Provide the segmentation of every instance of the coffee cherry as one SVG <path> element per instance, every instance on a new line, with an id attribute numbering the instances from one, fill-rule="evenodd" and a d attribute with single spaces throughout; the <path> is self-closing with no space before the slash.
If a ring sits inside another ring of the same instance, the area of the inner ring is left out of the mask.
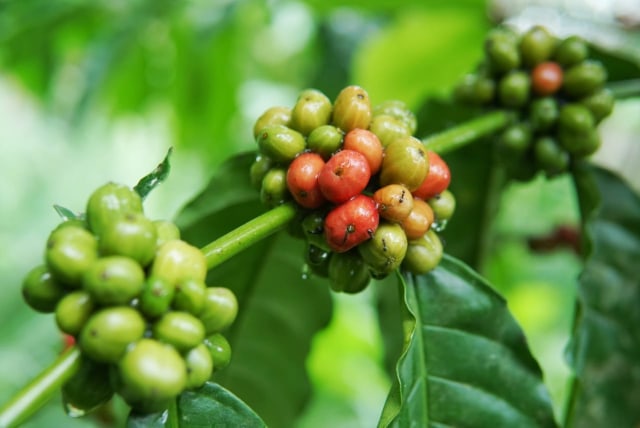
<path id="1" fill-rule="evenodd" d="M 318 154 L 310 152 L 301 154 L 292 161 L 287 171 L 286 178 L 287 187 L 289 191 L 298 204 L 305 208 L 313 209 L 321 207 L 326 201 L 320 189 L 318 177 L 325 164 L 324 159 Z"/>
<path id="2" fill-rule="evenodd" d="M 413 208 L 414 199 L 411 193 L 405 186 L 398 184 L 390 184 L 378 189 L 373 195 L 373 200 L 375 201 L 380 216 L 385 219 L 392 222 L 400 222 L 406 218 Z"/>
<path id="3" fill-rule="evenodd" d="M 406 254 L 402 263 L 402 268 L 417 275 L 426 273 L 434 269 L 439 263 L 443 255 L 443 251 L 442 242 L 434 230 L 429 230 L 425 235 L 415 240 L 409 241 Z"/>
<path id="4" fill-rule="evenodd" d="M 328 265 L 332 252 L 328 251 L 310 243 L 307 243 L 305 254 L 305 261 L 307 265 L 310 269 L 312 273 L 319 276 L 324 278 L 328 276 Z"/>
<path id="5" fill-rule="evenodd" d="M 333 153 L 339 150 L 342 146 L 344 133 L 341 129 L 331 125 L 323 125 L 314 129 L 309 135 L 307 139 L 307 146 L 309 150 L 320 155 L 326 161 L 331 157 Z"/>
<path id="6" fill-rule="evenodd" d="M 366 159 L 369 165 L 371 175 L 376 174 L 379 170 L 382 162 L 383 154 L 383 147 L 378 137 L 372 132 L 368 130 L 356 128 L 348 132 L 344 137 L 343 149 L 348 150 L 353 150 L 362 154 Z"/>
<path id="7" fill-rule="evenodd" d="M 501 30 L 495 30 L 490 33 L 485 40 L 484 48 L 486 57 L 491 71 L 496 74 L 503 74 L 511 71 L 519 67 L 520 63 L 520 57 L 515 37 L 507 31 Z"/>
<path id="8" fill-rule="evenodd" d="M 558 121 L 558 126 L 560 133 L 573 134 L 586 134 L 595 128 L 595 122 L 593 117 L 587 107 L 578 103 L 569 103 L 571 104 L 566 104 L 561 108 Z"/>
<path id="9" fill-rule="evenodd" d="M 580 104 L 584 105 L 592 114 L 596 124 L 606 117 L 610 115 L 613 110 L 615 99 L 611 91 L 605 88 L 597 91 L 579 100 Z"/>
<path id="10" fill-rule="evenodd" d="M 433 211 L 434 217 L 436 222 L 440 222 L 447 221 L 452 217 L 455 210 L 456 203 L 454 195 L 447 189 L 440 194 L 428 200 L 427 202 Z"/>
<path id="11" fill-rule="evenodd" d="M 553 176 L 567 170 L 570 160 L 569 154 L 562 148 L 554 138 L 547 136 L 536 139 L 534 143 L 534 154 L 536 162 L 541 169 L 544 170 L 547 176 Z"/>
<path id="12" fill-rule="evenodd" d="M 94 301 L 101 304 L 110 305 L 126 304 L 141 293 L 145 282 L 145 273 L 138 263 L 132 259 L 121 256 L 107 256 L 97 260 L 92 264 L 83 277 L 83 287 L 91 296 Z"/>
<path id="13" fill-rule="evenodd" d="M 362 88 L 358 86 L 352 85 L 344 88 L 335 99 L 332 117 L 332 124 L 347 132 L 356 128 L 367 129 L 370 123 L 372 114 L 370 101 L 368 93 Z"/>
<path id="14" fill-rule="evenodd" d="M 88 358 L 81 357 L 78 370 L 65 382 L 61 389 L 62 397 L 65 409 L 70 415 L 90 413 L 106 403 L 112 398 L 114 391 L 109 380 L 109 367 L 104 364 L 97 363 Z"/>
<path id="15" fill-rule="evenodd" d="M 419 188 L 427 175 L 429 168 L 429 162 L 427 152 L 421 141 L 414 137 L 405 137 L 396 140 L 390 144 L 385 148 L 385 153 L 380 172 L 380 184 L 383 186 L 390 184 L 402 184 L 412 192 Z"/>
<path id="16" fill-rule="evenodd" d="M 138 308 L 143 315 L 150 319 L 156 318 L 168 311 L 174 297 L 176 287 L 174 283 L 159 277 L 151 276 L 146 279 L 142 292 L 139 297 Z"/>
<path id="17" fill-rule="evenodd" d="M 200 249 L 180 240 L 172 240 L 166 242 L 158 248 L 155 258 L 150 269 L 150 274 L 158 277 L 175 284 L 182 280 L 192 278 L 197 280 L 204 281 L 207 273 L 207 264 L 205 256 Z"/>
<path id="18" fill-rule="evenodd" d="M 561 41 L 557 47 L 554 57 L 555 61 L 563 67 L 567 68 L 582 62 L 588 58 L 588 47 L 584 40 L 578 36 L 571 36 Z"/>
<path id="19" fill-rule="evenodd" d="M 176 311 L 170 311 L 165 314 L 153 324 L 152 329 L 153 337 L 162 342 L 170 344 L 180 352 L 185 352 L 193 348 L 205 339 L 205 331 L 203 323 L 197 318 L 188 312 Z"/>
<path id="20" fill-rule="evenodd" d="M 385 147 L 397 139 L 411 136 L 412 134 L 409 127 L 401 120 L 390 115 L 384 114 L 373 116 L 369 129 L 372 132 L 378 137 L 383 147 Z"/>
<path id="21" fill-rule="evenodd" d="M 140 197 L 135 191 L 128 187 L 117 183 L 109 182 L 95 190 L 88 199 L 86 210 L 86 214 L 87 222 L 91 231 L 100 237 L 105 226 L 114 221 L 124 214 L 131 212 L 138 213 L 143 213 L 142 201 Z"/>
<path id="22" fill-rule="evenodd" d="M 427 153 L 429 161 L 429 169 L 427 175 L 419 188 L 413 191 L 413 196 L 425 200 L 430 198 L 440 193 L 449 187 L 451 179 L 451 174 L 447 164 L 438 154 L 430 150 Z"/>
<path id="23" fill-rule="evenodd" d="M 160 411 L 168 407 L 169 402 L 184 390 L 187 384 L 187 371 L 185 362 L 178 352 L 172 347 L 152 339 L 143 338 L 131 346 L 117 365 L 117 391 L 128 404 L 138 411 L 148 413 Z"/>
<path id="24" fill-rule="evenodd" d="M 289 126 L 306 136 L 310 134 L 317 127 L 328 124 L 331 118 L 332 104 L 330 100 L 322 92 L 315 89 L 307 89 L 301 92 L 291 113 L 291 120 Z"/>
<path id="25" fill-rule="evenodd" d="M 552 97 L 544 97 L 533 100 L 530 105 L 529 120 L 531 126 L 534 131 L 548 131 L 554 126 L 559 114 L 558 102 Z"/>
<path id="26" fill-rule="evenodd" d="M 362 192 L 368 184 L 371 175 L 369 165 L 365 156 L 358 152 L 351 150 L 342 150 L 330 158 L 321 170 L 317 179 L 319 188 L 325 198 L 335 204 L 339 204 L 348 200 Z"/>
<path id="27" fill-rule="evenodd" d="M 363 291 L 372 279 L 367 265 L 359 254 L 356 249 L 346 252 L 332 254 L 329 264 L 329 272 L 328 276 L 331 289 L 337 292 L 342 292 L 350 294 L 354 294 Z"/>
<path id="28" fill-rule="evenodd" d="M 207 337 L 203 343 L 207 348 L 212 358 L 213 364 L 213 370 L 218 370 L 222 369 L 228 365 L 231 359 L 231 348 L 229 343 L 225 337 L 220 332 Z"/>
<path id="29" fill-rule="evenodd" d="M 362 258 L 369 268 L 377 278 L 385 276 L 397 269 L 400 265 L 406 253 L 408 243 L 406 234 L 400 225 L 393 223 L 382 222 L 371 239 L 358 246 L 358 250 Z"/>
<path id="30" fill-rule="evenodd" d="M 406 235 L 409 240 L 416 239 L 425 234 L 429 229 L 434 221 L 435 216 L 433 210 L 428 203 L 421 199 L 415 198 L 413 208 L 409 214 L 400 224 Z"/>
<path id="31" fill-rule="evenodd" d="M 180 239 L 180 232 L 177 226 L 173 222 L 165 220 L 154 220 L 153 223 L 156 229 L 156 247 L 159 247 L 167 241 Z"/>
<path id="32" fill-rule="evenodd" d="M 54 311 L 58 303 L 66 293 L 65 288 L 53 278 L 46 266 L 42 265 L 34 268 L 29 271 L 23 280 L 21 289 L 22 295 L 26 303 L 32 308 L 38 312 L 46 313 L 50 313 Z"/>
<path id="33" fill-rule="evenodd" d="M 531 83 L 529 74 L 523 71 L 512 71 L 500 80 L 498 86 L 498 96 L 500 101 L 503 106 L 513 108 L 521 107 L 527 104 L 529 100 Z"/>
<path id="34" fill-rule="evenodd" d="M 285 169 L 281 168 L 273 168 L 267 172 L 263 179 L 260 192 L 260 199 L 262 203 L 270 207 L 274 207 L 283 203 L 290 198 L 290 194 L 287 188 L 286 177 L 287 173 Z"/>
<path id="35" fill-rule="evenodd" d="M 519 49 L 523 64 L 528 67 L 532 68 L 539 64 L 548 60 L 551 58 L 555 50 L 557 42 L 555 38 L 545 27 L 539 26 L 534 26 L 523 35 L 520 41 Z"/>
<path id="36" fill-rule="evenodd" d="M 187 378 L 186 389 L 194 389 L 203 386 L 211 376 L 213 371 L 213 361 L 209 350 L 205 344 L 201 343 L 187 352 L 184 358 L 187 372 Z"/>
<path id="37" fill-rule="evenodd" d="M 524 123 L 517 123 L 507 127 L 500 135 L 497 141 L 498 147 L 498 153 L 507 163 L 516 158 L 522 157 L 531 145 L 532 135 L 530 128 Z"/>
<path id="38" fill-rule="evenodd" d="M 496 86 L 495 82 L 492 78 L 478 74 L 470 73 L 463 77 L 462 81 L 456 86 L 454 93 L 455 98 L 460 102 L 475 105 L 483 105 L 491 103 L 494 99 L 496 90 Z"/>
<path id="39" fill-rule="evenodd" d="M 413 135 L 417 129 L 417 120 L 415 115 L 402 100 L 386 100 L 375 106 L 372 111 L 373 117 L 381 115 L 389 115 L 401 121 L 407 128 L 409 132 L 409 135 Z"/>
<path id="40" fill-rule="evenodd" d="M 47 266 L 55 279 L 64 284 L 73 287 L 77 287 L 81 285 L 82 277 L 85 272 L 98 257 L 97 246 L 98 248 L 97 240 L 90 232 L 83 228 L 76 226 L 71 225 L 54 230 L 50 235 L 46 245 L 45 258 Z"/>
<path id="41" fill-rule="evenodd" d="M 142 338 L 145 332 L 146 324 L 139 312 L 133 308 L 125 306 L 115 306 L 99 310 L 90 317 L 81 331 L 78 342 L 82 352 L 94 361 L 106 363 L 117 363 L 124 354 L 130 344 Z"/>
<path id="42" fill-rule="evenodd" d="M 271 125 L 262 129 L 257 138 L 257 142 L 261 152 L 263 154 L 277 162 L 282 162 L 287 163 L 294 159 L 298 154 L 304 151 L 306 143 L 303 135 L 296 131 L 283 125 Z"/>
<path id="43" fill-rule="evenodd" d="M 315 211 L 305 216 L 302 222 L 302 227 L 304 235 L 309 243 L 326 251 L 330 251 L 330 248 L 327 243 L 324 236 L 324 227 L 325 215 L 323 212 Z"/>
<path id="44" fill-rule="evenodd" d="M 204 301 L 207 287 L 204 281 L 192 278 L 188 278 L 180 281 L 176 284 L 174 297 L 172 303 L 173 308 L 180 311 L 185 311 L 197 316 L 201 312 L 204 305 Z"/>
<path id="45" fill-rule="evenodd" d="M 79 290 L 70 293 L 63 297 L 58 303 L 55 310 L 55 318 L 58 328 L 64 333 L 74 336 L 78 335 L 85 324 L 93 312 L 94 308 L 94 303 L 89 294 L 85 291 Z"/>
<path id="46" fill-rule="evenodd" d="M 265 176 L 274 165 L 273 160 L 267 156 L 262 154 L 257 154 L 255 159 L 250 168 L 250 181 L 253 187 L 259 190 L 261 188 L 263 180 Z"/>
<path id="47" fill-rule="evenodd" d="M 370 238 L 378 227 L 379 219 L 376 205 L 373 199 L 364 195 L 358 195 L 330 211 L 325 218 L 324 227 L 325 238 L 329 246 L 332 250 L 340 253 L 345 252 Z"/>
<path id="48" fill-rule="evenodd" d="M 291 119 L 292 111 L 290 107 L 275 106 L 267 109 L 257 120 L 254 125 L 253 132 L 254 139 L 257 139 L 264 128 L 274 125 L 279 125 L 288 126 Z"/>
<path id="49" fill-rule="evenodd" d="M 564 77 L 563 92 L 572 97 L 578 98 L 587 96 L 601 89 L 607 78 L 607 72 L 603 65 L 599 62 L 594 60 L 587 60 L 573 66 L 565 71 Z"/>
<path id="50" fill-rule="evenodd" d="M 105 226 L 102 232 L 99 243 L 99 249 L 102 255 L 118 255 L 128 257 L 136 261 L 142 266 L 146 266 L 154 259 L 157 242 L 157 231 L 156 227 L 152 221 L 140 213 L 127 213 L 115 221 Z"/>
<path id="51" fill-rule="evenodd" d="M 566 131 L 561 129 L 558 134 L 558 139 L 561 146 L 576 158 L 582 158 L 591 155 L 597 151 L 601 144 L 600 136 L 595 128 L 590 128 L 581 133 Z"/>
<path id="52" fill-rule="evenodd" d="M 224 330 L 230 326 L 236 318 L 238 310 L 238 305 L 237 298 L 231 290 L 221 287 L 210 287 L 206 289 L 204 305 L 199 317 L 203 324 L 207 335 L 220 332 Z"/>
<path id="53" fill-rule="evenodd" d="M 543 62 L 534 67 L 531 73 L 531 82 L 533 91 L 538 95 L 543 96 L 551 95 L 557 92 L 562 85 L 563 79 L 563 70 L 556 62 Z"/>

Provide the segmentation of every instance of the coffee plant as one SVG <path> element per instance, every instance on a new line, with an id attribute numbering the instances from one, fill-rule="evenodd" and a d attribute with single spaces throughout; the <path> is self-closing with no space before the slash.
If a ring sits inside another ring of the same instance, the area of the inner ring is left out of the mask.
<path id="1" fill-rule="evenodd" d="M 608 144 L 602 127 L 615 113 L 617 104 L 640 96 L 640 68 L 621 54 L 577 34 L 557 34 L 542 21 L 522 27 L 501 21 L 469 37 L 475 63 L 447 65 L 449 86 L 425 95 L 414 95 L 415 80 L 394 83 L 399 93 L 385 98 L 365 84 L 376 63 L 370 60 L 360 82 L 332 63 L 353 40 L 365 41 L 372 27 L 384 28 L 385 6 L 371 6 L 376 18 L 360 19 L 349 36 L 330 26 L 346 18 L 326 18 L 323 73 L 302 83 L 287 103 L 276 97 L 242 125 L 250 143 L 239 150 L 214 143 L 206 149 L 211 169 L 204 189 L 186 191 L 189 198 L 172 220 L 152 215 L 146 199 L 174 177 L 190 173 L 177 167 L 173 156 L 190 146 L 177 144 L 155 168 L 133 184 L 110 179 L 87 194 L 77 209 L 60 200 L 55 206 L 56 225 L 42 239 L 19 283 L 10 290 L 35 317 L 49 316 L 60 337 L 54 360 L 22 385 L 12 386 L 0 406 L 0 427 L 29 426 L 53 402 L 65 421 L 128 427 L 281 427 L 356 424 L 337 403 L 325 403 L 315 421 L 307 415 L 315 396 L 323 393 L 310 374 L 310 356 L 326 342 L 319 339 L 335 320 L 341 302 L 360 299 L 375 316 L 382 351 L 375 363 L 388 379 L 386 397 L 365 421 L 379 427 L 635 427 L 640 425 L 640 197 L 619 173 L 592 161 Z M 563 355 L 569 370 L 560 398 L 548 385 L 556 385 L 515 309 L 541 313 L 556 304 L 520 290 L 520 302 L 503 282 L 528 270 L 555 278 L 540 256 L 560 251 L 580 269 L 563 317 L 571 320 Z M 114 63 L 140 22 L 183 43 L 192 36 L 175 16 L 205 19 L 206 7 L 141 2 L 101 46 L 100 60 Z M 204 99 L 226 89 L 213 72 L 210 93 L 190 84 L 188 74 L 179 73 L 176 105 L 186 116 L 176 140 L 216 139 L 242 139 L 219 123 L 231 119 L 217 113 L 214 125 L 202 126 L 217 109 Z M 46 76 L 28 72 L 19 48 L 35 37 L 17 23 L 34 10 L 14 5 L 4 7 L 14 32 L 0 30 L 0 39 L 13 41 L 0 60 L 32 89 L 49 84 Z M 268 6 L 248 1 L 208 7 L 217 14 L 205 28 L 223 33 L 214 49 L 237 49 L 225 20 L 235 20 L 243 31 Z M 80 26 L 87 41 L 97 36 L 89 18 L 122 13 L 99 5 L 83 7 L 54 2 L 46 21 L 53 31 Z M 106 88 L 123 89 L 90 67 L 88 86 L 77 106 L 82 106 Z M 564 221 L 545 234 L 531 234 L 526 221 L 558 212 Z M 539 203 L 526 202 L 519 210 L 503 204 L 511 191 L 537 188 Z M 126 110 L 140 105 L 146 86 L 110 102 Z M 219 70 L 196 57 L 184 66 L 200 81 L 203 70 Z M 459 10 L 440 4 L 427 20 L 438 29 L 437 21 Z M 565 212 L 571 205 L 552 197 L 554 183 L 565 183 L 563 197 L 575 200 L 575 212 Z M 514 246 L 499 230 L 500 221 L 514 225 L 519 246 Z M 329 349 L 324 371 L 338 371 L 340 355 Z M 337 13 L 337 5 L 309 3 L 318 13 Z M 358 380 L 353 366 L 343 387 Z M 147 34 L 145 50 L 160 42 Z M 47 53 L 56 50 L 42 37 Z M 423 80 L 431 75 L 415 70 Z"/>

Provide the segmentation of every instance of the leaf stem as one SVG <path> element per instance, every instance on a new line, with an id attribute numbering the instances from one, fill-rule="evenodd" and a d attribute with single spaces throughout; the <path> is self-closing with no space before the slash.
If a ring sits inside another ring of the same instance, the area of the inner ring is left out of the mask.
<path id="1" fill-rule="evenodd" d="M 38 410 L 78 369 L 80 364 L 80 350 L 74 346 L 64 353 L 46 369 L 43 371 L 0 409 L 0 427 L 14 427 L 19 425 Z"/>
<path id="2" fill-rule="evenodd" d="M 606 86 L 612 93 L 615 99 L 619 100 L 624 99 L 636 97 L 640 97 L 640 78 L 638 79 L 631 79 L 612 82 L 608 83 Z"/>
<path id="3" fill-rule="evenodd" d="M 479 138 L 498 131 L 502 129 L 511 123 L 513 119 L 512 113 L 504 111 L 494 111 L 458 125 L 440 133 L 424 138 L 423 142 L 426 147 L 441 154 L 443 154 L 457 149 L 478 139 Z"/>
<path id="4" fill-rule="evenodd" d="M 227 260 L 238 253 L 264 238 L 279 230 L 295 217 L 297 210 L 293 203 L 289 202 L 270 210 L 222 236 L 214 241 L 201 248 L 206 258 L 208 268 L 211 269 Z"/>

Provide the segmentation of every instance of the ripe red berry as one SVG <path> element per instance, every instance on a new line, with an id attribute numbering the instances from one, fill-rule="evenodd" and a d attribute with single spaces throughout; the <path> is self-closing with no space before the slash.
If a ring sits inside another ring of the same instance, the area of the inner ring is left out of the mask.
<path id="1" fill-rule="evenodd" d="M 426 200 L 431 198 L 439 194 L 449 187 L 451 177 L 450 170 L 446 163 L 438 154 L 433 151 L 428 151 L 429 167 L 428 174 L 418 189 L 417 189 L 412 193 L 414 197 Z"/>
<path id="2" fill-rule="evenodd" d="M 538 95 L 545 96 L 553 94 L 559 90 L 563 82 L 563 70 L 556 62 L 543 62 L 534 67 L 531 73 L 531 83 L 533 91 Z"/>
<path id="3" fill-rule="evenodd" d="M 289 166 L 286 177 L 287 186 L 289 191 L 298 204 L 306 208 L 313 209 L 318 208 L 324 204 L 326 200 L 320 191 L 318 183 L 318 177 L 325 163 L 322 157 L 315 153 L 308 152 L 301 154 L 294 159 Z"/>
<path id="4" fill-rule="evenodd" d="M 365 195 L 358 195 L 352 199 L 336 207 L 327 214 L 324 224 L 324 231 L 326 240 L 330 248 L 336 252 L 345 252 L 372 237 L 378 227 L 379 219 L 376 204 L 373 199 Z"/>
<path id="5" fill-rule="evenodd" d="M 378 138 L 376 134 L 368 130 L 357 128 L 348 132 L 344 137 L 343 148 L 356 151 L 364 155 L 369 165 L 371 174 L 375 174 L 379 171 L 383 157 L 383 148 L 379 138 Z"/>
<path id="6" fill-rule="evenodd" d="M 342 150 L 331 157 L 326 163 L 320 172 L 318 179 L 320 190 L 326 199 L 336 204 L 342 203 L 361 193 L 367 185 L 371 175 L 370 168 L 366 158 L 360 153 L 353 150 Z"/>

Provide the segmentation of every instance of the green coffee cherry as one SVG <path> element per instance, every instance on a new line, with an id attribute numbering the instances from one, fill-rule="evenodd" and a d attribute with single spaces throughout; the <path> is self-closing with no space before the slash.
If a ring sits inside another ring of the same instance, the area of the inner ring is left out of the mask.
<path id="1" fill-rule="evenodd" d="M 332 254 L 329 263 L 328 275 L 330 286 L 333 291 L 354 294 L 362 291 L 367 287 L 371 279 L 371 275 L 368 267 L 356 249 L 345 252 Z"/>
<path id="2" fill-rule="evenodd" d="M 555 38 L 545 27 L 539 26 L 534 26 L 523 35 L 520 41 L 519 49 L 523 64 L 532 69 L 536 65 L 549 60 L 552 56 L 554 54 L 557 42 Z"/>
<path id="3" fill-rule="evenodd" d="M 607 72 L 603 65 L 599 62 L 594 60 L 587 60 L 573 66 L 565 71 L 562 89 L 567 95 L 578 98 L 587 96 L 601 89 L 607 79 Z"/>
<path id="4" fill-rule="evenodd" d="M 598 123 L 606 117 L 610 115 L 613 110 L 615 99 L 611 91 L 607 89 L 602 89 L 580 100 L 580 104 L 584 105 L 591 112 L 596 124 Z"/>
<path id="5" fill-rule="evenodd" d="M 335 100 L 332 115 L 332 124 L 343 130 L 345 133 L 356 128 L 365 129 L 369 128 L 372 114 L 370 101 L 368 93 L 362 88 L 358 86 L 352 85 L 344 88 L 338 95 Z"/>
<path id="6" fill-rule="evenodd" d="M 209 335 L 223 331 L 231 325 L 237 316 L 238 308 L 237 298 L 230 289 L 222 287 L 210 287 L 206 289 L 204 305 L 199 317 L 205 327 L 206 334 Z"/>
<path id="7" fill-rule="evenodd" d="M 54 312 L 58 303 L 66 293 L 65 288 L 53 278 L 46 266 L 42 265 L 34 268 L 28 272 L 23 281 L 21 290 L 23 298 L 30 307 L 38 312 L 47 313 Z"/>
<path id="8" fill-rule="evenodd" d="M 109 380 L 109 370 L 108 366 L 96 362 L 88 358 L 81 357 L 78 369 L 62 387 L 61 390 L 64 406 L 68 414 L 72 416 L 81 416 L 93 411 L 110 400 L 114 392 Z"/>
<path id="9" fill-rule="evenodd" d="M 530 128 L 525 123 L 517 123 L 507 127 L 500 135 L 497 141 L 498 147 L 498 155 L 508 163 L 514 158 L 521 157 L 527 151 L 531 144 L 532 136 Z"/>
<path id="10" fill-rule="evenodd" d="M 157 231 L 156 227 L 152 221 L 140 213 L 127 213 L 103 228 L 99 243 L 99 249 L 102 255 L 116 255 L 128 257 L 136 261 L 142 266 L 146 266 L 154 259 L 157 242 Z"/>
<path id="11" fill-rule="evenodd" d="M 70 225 L 66 227 L 55 230 L 50 234 L 46 246 L 45 258 L 47 266 L 55 279 L 71 287 L 79 287 L 85 272 L 98 257 L 98 253 L 97 249 L 98 245 L 96 238 L 87 230 L 77 226 Z"/>
<path id="12" fill-rule="evenodd" d="M 411 129 L 409 127 L 404 121 L 388 114 L 380 114 L 373 117 L 371 121 L 369 130 L 377 135 L 383 147 L 386 147 L 397 139 L 405 138 L 412 135 Z"/>
<path id="13" fill-rule="evenodd" d="M 320 211 L 313 211 L 302 219 L 302 230 L 308 242 L 313 245 L 325 251 L 330 251 L 330 247 L 328 245 L 324 235 L 324 226 L 325 214 Z"/>
<path id="14" fill-rule="evenodd" d="M 537 165 L 550 177 L 558 174 L 567 170 L 569 165 L 570 159 L 569 155 L 558 143 L 554 138 L 548 136 L 539 138 L 534 142 L 534 154 Z"/>
<path id="15" fill-rule="evenodd" d="M 513 71 L 501 78 L 498 84 L 498 98 L 503 106 L 514 108 L 521 107 L 528 103 L 530 96 L 531 83 L 529 74 L 523 71 Z"/>
<path id="16" fill-rule="evenodd" d="M 259 190 L 261 187 L 262 181 L 264 177 L 273 166 L 273 161 L 269 157 L 262 154 L 258 154 L 255 159 L 250 168 L 250 180 L 253 187 Z"/>
<path id="17" fill-rule="evenodd" d="M 558 138 L 560 145 L 572 155 L 577 158 L 580 158 L 588 156 L 596 152 L 601 144 L 600 136 L 595 128 L 592 128 L 582 133 L 569 132 L 562 130 L 559 131 Z"/>
<path id="18" fill-rule="evenodd" d="M 415 115 L 402 100 L 386 100 L 374 107 L 372 111 L 372 116 L 387 115 L 391 116 L 401 121 L 406 126 L 409 131 L 409 135 L 413 135 L 417 129 L 417 120 Z"/>
<path id="19" fill-rule="evenodd" d="M 307 89 L 301 92 L 291 113 L 291 120 L 289 126 L 306 136 L 310 134 L 317 127 L 328 124 L 331 118 L 332 108 L 332 101 L 323 93 L 315 89 Z"/>
<path id="20" fill-rule="evenodd" d="M 595 128 L 595 122 L 591 113 L 587 107 L 581 104 L 575 103 L 566 104 L 561 108 L 558 121 L 558 128 L 561 133 L 571 134 L 575 134 L 579 135 L 588 133 Z"/>
<path id="21" fill-rule="evenodd" d="M 491 71 L 496 74 L 503 74 L 512 71 L 520 66 L 520 56 L 515 38 L 503 31 L 493 31 L 486 38 L 484 46 L 485 54 Z"/>
<path id="22" fill-rule="evenodd" d="M 588 47 L 584 40 L 578 36 L 571 36 L 561 41 L 557 47 L 554 58 L 556 62 L 565 68 L 567 68 L 582 62 L 587 59 L 589 52 Z"/>
<path id="23" fill-rule="evenodd" d="M 64 333 L 74 336 L 78 335 L 93 312 L 94 308 L 94 303 L 89 295 L 86 291 L 78 290 L 68 294 L 61 299 L 56 307 L 55 314 L 56 323 L 59 329 Z"/>
<path id="24" fill-rule="evenodd" d="M 495 97 L 496 87 L 495 82 L 493 79 L 486 76 L 475 74 L 467 74 L 456 88 L 454 94 L 457 100 L 466 104 L 479 105 L 483 105 L 491 103 Z"/>
<path id="25" fill-rule="evenodd" d="M 173 222 L 165 220 L 154 220 L 153 223 L 156 229 L 156 235 L 157 239 L 156 244 L 156 248 L 159 247 L 166 242 L 170 240 L 176 240 L 180 239 L 180 230 Z"/>
<path id="26" fill-rule="evenodd" d="M 104 227 L 122 215 L 130 212 L 143 213 L 142 201 L 139 195 L 133 190 L 126 186 L 110 182 L 96 189 L 89 198 L 87 203 L 86 214 L 87 221 L 90 229 L 93 233 L 100 236 Z"/>
<path id="27" fill-rule="evenodd" d="M 218 333 L 209 336 L 205 339 L 204 344 L 207 348 L 212 358 L 213 364 L 213 370 L 219 370 L 225 368 L 230 363 L 231 357 L 231 346 L 225 337 L 222 334 Z"/>
<path id="28" fill-rule="evenodd" d="M 145 317 L 152 319 L 157 318 L 169 310 L 174 297 L 176 287 L 174 283 L 165 280 L 159 277 L 152 276 L 146 279 L 143 289 L 139 297 L 138 308 Z"/>
<path id="29" fill-rule="evenodd" d="M 536 131 L 548 131 L 554 126 L 559 114 L 559 109 L 557 101 L 552 97 L 544 97 L 533 100 L 530 105 L 529 119 L 532 129 Z"/>
<path id="30" fill-rule="evenodd" d="M 401 226 L 396 223 L 381 222 L 379 225 L 372 238 L 358 246 L 358 250 L 362 258 L 376 277 L 385 276 L 397 269 L 400 265 L 406 253 L 408 243 L 406 235 Z"/>
<path id="31" fill-rule="evenodd" d="M 257 120 L 254 125 L 253 132 L 254 138 L 257 139 L 263 129 L 269 126 L 278 125 L 288 126 L 290 122 L 292 112 L 290 107 L 275 106 L 267 109 Z"/>
<path id="32" fill-rule="evenodd" d="M 263 179 L 260 194 L 260 198 L 262 203 L 270 207 L 273 207 L 281 204 L 290 198 L 290 194 L 287 187 L 286 178 L 287 171 L 283 168 L 274 168 L 267 172 L 267 173 Z"/>
<path id="33" fill-rule="evenodd" d="M 429 169 L 429 162 L 426 150 L 421 141 L 414 137 L 405 137 L 396 140 L 385 147 L 384 156 L 380 172 L 380 185 L 385 186 L 389 184 L 401 184 L 411 191 L 418 189 L 426 177 Z"/>
<path id="34" fill-rule="evenodd" d="M 181 355 L 172 347 L 149 338 L 143 338 L 130 347 L 118 364 L 117 373 L 117 386 L 116 390 L 129 405 L 139 412 L 149 413 L 163 410 L 167 407 L 169 402 L 181 393 L 187 385 L 187 370 L 185 362 Z"/>
<path id="35" fill-rule="evenodd" d="M 174 347 L 180 352 L 185 352 L 201 343 L 205 337 L 205 332 L 203 323 L 197 318 L 188 312 L 175 311 L 171 311 L 166 313 L 158 320 L 153 324 L 152 329 L 153 337 L 162 342 L 168 343 Z"/>
<path id="36" fill-rule="evenodd" d="M 205 344 L 201 343 L 189 351 L 185 356 L 185 360 L 187 372 L 187 381 L 186 388 L 191 389 L 198 388 L 204 385 L 206 381 L 210 378 L 213 372 L 213 360 L 208 348 Z"/>
<path id="37" fill-rule="evenodd" d="M 157 249 L 156 255 L 150 269 L 150 274 L 158 277 L 175 284 L 182 280 L 192 278 L 197 280 L 204 281 L 207 273 L 207 264 L 205 256 L 200 249 L 185 242 L 180 240 L 171 240 L 166 242 Z"/>
<path id="38" fill-rule="evenodd" d="M 343 142 L 344 132 L 339 128 L 332 125 L 323 125 L 312 130 L 307 139 L 307 145 L 310 150 L 319 154 L 324 160 L 328 160 L 332 154 L 341 148 Z"/>
<path id="39" fill-rule="evenodd" d="M 175 294 L 173 298 L 172 305 L 176 310 L 189 312 L 194 315 L 198 315 L 202 311 L 207 287 L 204 281 L 189 278 L 178 282 L 175 288 Z"/>
<path id="40" fill-rule="evenodd" d="M 442 258 L 443 252 L 442 242 L 434 230 L 429 230 L 423 237 L 409 242 L 406 254 L 402 264 L 403 269 L 418 275 L 426 273 L 434 269 L 440 262 Z"/>
<path id="41" fill-rule="evenodd" d="M 80 334 L 79 345 L 83 353 L 95 361 L 106 363 L 117 363 L 124 354 L 128 346 L 142 338 L 146 327 L 145 321 L 136 309 L 126 306 L 115 306 L 102 309 L 93 314 L 86 323 Z"/>
<path id="42" fill-rule="evenodd" d="M 438 195 L 432 198 L 427 201 L 434 213 L 435 221 L 438 222 L 448 221 L 453 215 L 455 211 L 456 202 L 453 193 L 447 189 L 442 192 Z"/>
<path id="43" fill-rule="evenodd" d="M 106 305 L 111 305 L 128 304 L 132 299 L 140 294 L 143 289 L 145 281 L 145 274 L 141 266 L 132 259 L 121 256 L 109 256 L 98 259 L 94 262 L 84 275 L 83 284 L 84 289 L 90 294 L 95 302 Z"/>
<path id="44" fill-rule="evenodd" d="M 287 163 L 291 161 L 300 153 L 306 149 L 305 137 L 301 133 L 283 125 L 272 125 L 262 129 L 257 140 L 260 150 L 263 154 L 277 162 L 283 162 Z"/>
<path id="45" fill-rule="evenodd" d="M 312 273 L 320 277 L 324 278 L 328 277 L 328 268 L 329 262 L 331 255 L 331 251 L 325 250 L 310 243 L 307 243 L 305 254 L 305 261 L 310 269 Z"/>

